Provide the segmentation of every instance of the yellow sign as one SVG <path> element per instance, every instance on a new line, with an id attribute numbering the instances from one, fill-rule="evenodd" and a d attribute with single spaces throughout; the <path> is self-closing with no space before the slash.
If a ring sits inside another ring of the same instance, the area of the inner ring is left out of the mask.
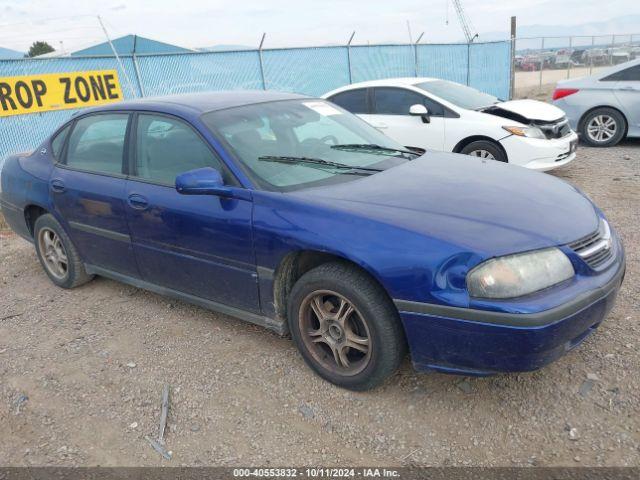
<path id="1" fill-rule="evenodd" d="M 124 99 L 116 70 L 105 70 L 103 71 L 94 71 L 63 73 L 39 74 L 26 76 L 0 77 L 0 117 L 33 113 L 67 109 L 81 108 L 119 101 Z"/>

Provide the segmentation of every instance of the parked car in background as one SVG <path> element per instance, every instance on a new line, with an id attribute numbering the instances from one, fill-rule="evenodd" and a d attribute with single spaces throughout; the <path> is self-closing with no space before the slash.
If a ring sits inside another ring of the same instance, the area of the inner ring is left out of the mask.
<path id="1" fill-rule="evenodd" d="M 640 58 L 632 61 L 609 68 L 591 76 L 559 81 L 553 94 L 553 103 L 565 112 L 572 127 L 579 132 L 581 139 L 590 146 L 603 147 L 613 146 L 626 137 L 640 137 Z"/>
<path id="2" fill-rule="evenodd" d="M 533 100 L 502 101 L 496 97 L 457 83 L 431 78 L 400 78 L 371 81 L 353 84 L 328 92 L 323 97 L 357 115 L 376 128 L 403 145 L 431 150 L 459 153 L 495 160 L 542 171 L 549 170 L 568 164 L 575 158 L 577 136 L 571 129 L 562 111 L 546 103 Z"/>
<path id="3" fill-rule="evenodd" d="M 262 325 L 281 334 L 290 332 L 305 361 L 324 379 L 346 388 L 362 390 L 376 386 L 397 369 L 408 347 L 416 369 L 475 375 L 538 369 L 577 346 L 599 326 L 613 304 L 625 271 L 625 254 L 620 240 L 599 209 L 578 190 L 560 179 L 483 159 L 433 152 L 421 156 L 408 150 L 344 110 L 326 101 L 286 93 L 238 91 L 177 96 L 120 103 L 85 111 L 63 125 L 31 154 L 8 157 L 0 175 L 2 212 L 11 228 L 32 243 L 46 274 L 58 287 L 73 288 L 101 275 Z"/>

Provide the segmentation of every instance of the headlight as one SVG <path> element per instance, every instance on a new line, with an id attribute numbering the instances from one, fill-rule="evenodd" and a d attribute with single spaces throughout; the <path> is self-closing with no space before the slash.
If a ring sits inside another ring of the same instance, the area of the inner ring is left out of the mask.
<path id="1" fill-rule="evenodd" d="M 467 276 L 467 286 L 469 293 L 472 297 L 503 299 L 518 297 L 544 289 L 573 277 L 575 273 L 573 266 L 567 256 L 557 248 L 548 248 L 546 249 L 491 259 L 481 264 L 470 271 Z"/>
<path id="2" fill-rule="evenodd" d="M 542 130 L 537 127 L 530 127 L 508 126 L 503 126 L 502 128 L 512 134 L 518 136 L 541 139 L 546 139 L 546 137 Z"/>

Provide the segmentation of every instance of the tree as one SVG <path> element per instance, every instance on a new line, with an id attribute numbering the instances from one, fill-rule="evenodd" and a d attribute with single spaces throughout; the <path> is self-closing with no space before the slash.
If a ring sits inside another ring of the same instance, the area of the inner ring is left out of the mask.
<path id="1" fill-rule="evenodd" d="M 34 57 L 55 51 L 55 49 L 45 41 L 35 41 L 31 46 L 26 56 L 29 57 Z"/>

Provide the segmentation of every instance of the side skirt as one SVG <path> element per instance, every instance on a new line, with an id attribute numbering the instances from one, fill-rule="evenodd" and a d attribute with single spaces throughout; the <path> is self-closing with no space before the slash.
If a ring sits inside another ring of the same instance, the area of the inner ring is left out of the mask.
<path id="1" fill-rule="evenodd" d="M 161 286 L 135 278 L 131 277 L 96 266 L 85 264 L 85 268 L 88 274 L 93 274 L 101 276 L 139 288 L 147 290 L 160 295 L 169 297 L 202 307 L 202 308 L 234 317 L 266 328 L 282 336 L 288 333 L 287 325 L 285 321 L 280 321 L 240 309 L 215 302 Z"/>

